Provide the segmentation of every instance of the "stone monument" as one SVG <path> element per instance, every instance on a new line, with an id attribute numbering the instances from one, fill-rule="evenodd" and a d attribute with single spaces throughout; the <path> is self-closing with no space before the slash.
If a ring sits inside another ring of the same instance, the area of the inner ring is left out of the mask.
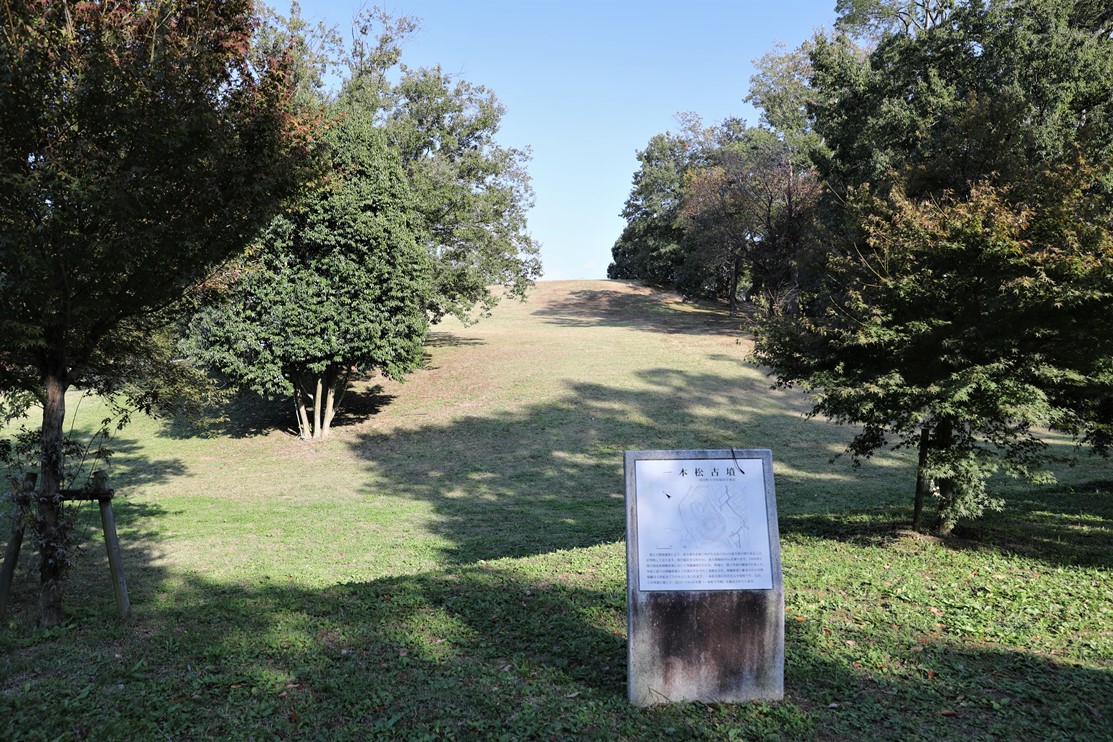
<path id="1" fill-rule="evenodd" d="M 628 627 L 628 693 L 631 704 L 643 706 L 680 701 L 729 702 L 783 699 L 784 658 L 784 600 L 771 450 L 626 451 L 625 482 L 627 517 Z"/>

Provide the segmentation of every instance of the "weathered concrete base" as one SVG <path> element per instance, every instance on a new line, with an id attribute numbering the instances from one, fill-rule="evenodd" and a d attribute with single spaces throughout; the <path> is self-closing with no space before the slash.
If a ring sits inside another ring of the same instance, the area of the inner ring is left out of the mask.
<path id="1" fill-rule="evenodd" d="M 754 591 L 668 592 L 637 592 L 631 602 L 628 689 L 629 701 L 638 707 L 678 701 L 735 702 L 783 699 L 784 652 L 784 607 L 782 590 Z"/>

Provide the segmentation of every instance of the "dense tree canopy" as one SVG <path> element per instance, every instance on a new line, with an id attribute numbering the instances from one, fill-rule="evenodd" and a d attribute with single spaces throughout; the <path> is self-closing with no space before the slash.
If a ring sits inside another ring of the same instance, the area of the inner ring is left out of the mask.
<path id="1" fill-rule="evenodd" d="M 866 56 L 845 36 L 817 39 L 813 55 L 813 123 L 828 149 L 817 161 L 824 183 L 828 258 L 816 289 L 798 315 L 782 315 L 766 323 L 759 337 L 758 357 L 776 370 L 781 384 L 800 383 L 817 395 L 815 412 L 864 426 L 850 450 L 865 457 L 894 438 L 920 450 L 916 526 L 927 494 L 938 497 L 941 532 L 993 503 L 984 483 L 995 467 L 1036 478 L 1042 445 L 1031 429 L 1039 424 L 1097 433 L 1095 411 L 1107 385 L 1113 337 L 1105 321 L 1113 302 L 1113 234 L 1110 162 L 1113 41 L 1078 14 L 1080 4 L 1059 0 L 1029 0 L 1015 3 L 948 2 L 907 4 L 930 14 L 918 22 L 883 25 L 873 52 Z M 908 9 L 898 3 L 847 3 L 898 12 L 880 17 L 901 19 Z"/>
<path id="2" fill-rule="evenodd" d="M 608 269 L 608 277 L 623 279 L 637 278 L 655 284 L 668 285 L 672 283 L 677 270 L 684 263 L 683 230 L 677 223 L 682 202 L 685 175 L 691 166 L 691 142 L 680 136 L 668 133 L 655 135 L 643 150 L 636 153 L 641 167 L 634 175 L 632 189 L 621 215 L 628 223 L 612 250 L 614 260 Z"/>
<path id="3" fill-rule="evenodd" d="M 147 358 L 151 327 L 165 320 L 165 310 L 220 262 L 241 249 L 294 185 L 306 130 L 291 116 L 287 70 L 276 57 L 251 60 L 248 54 L 254 23 L 250 2 L 116 3 L 26 2 L 4 2 L 0 50 L 0 391 L 32 393 L 44 405 L 39 510 L 34 523 L 41 559 L 44 624 L 61 621 L 61 571 L 65 559 L 60 522 L 61 448 L 66 389 L 76 384 L 113 392 Z"/>
<path id="4" fill-rule="evenodd" d="M 303 190 L 292 207 L 263 231 L 258 244 L 229 275 L 228 287 L 191 324 L 191 355 L 240 384 L 270 397 L 293 396 L 302 437 L 324 437 L 351 379 L 375 371 L 397 379 L 416 368 L 428 325 L 450 313 L 469 321 L 478 305 L 485 312 L 504 295 L 521 297 L 540 271 L 536 245 L 526 230 L 525 215 L 532 197 L 525 168 L 526 153 L 499 145 L 495 139 L 504 110 L 491 91 L 451 77 L 438 68 L 409 69 L 401 65 L 401 43 L 417 26 L 411 19 L 390 17 L 377 10 L 362 13 L 354 20 L 352 46 L 345 51 L 330 31 L 311 28 L 301 19 L 296 2 L 288 19 L 271 14 L 262 38 L 264 46 L 285 45 L 297 51 L 299 101 L 308 108 L 324 109 L 330 131 L 318 153 L 327 176 Z M 321 83 L 328 71 L 340 68 L 346 78 L 335 93 Z"/>
<path id="5" fill-rule="evenodd" d="M 330 178 L 311 184 L 287 211 L 273 220 L 221 301 L 204 306 L 191 323 L 196 355 L 263 396 L 293 397 L 300 431 L 305 438 L 326 436 L 353 373 L 379 371 L 396 379 L 415 369 L 422 357 L 430 299 L 430 257 L 414 238 L 412 196 L 396 152 L 388 146 L 385 135 L 363 111 L 345 111 L 326 134 Z"/>
<path id="6" fill-rule="evenodd" d="M 741 139 L 719 149 L 716 155 L 716 164 L 693 171 L 688 179 L 682 214 L 687 238 L 694 249 L 691 255 L 703 265 L 726 267 L 730 282 L 727 295 L 732 314 L 736 313 L 739 277 L 748 272 L 750 282 L 746 293 L 756 303 L 771 310 L 795 305 L 800 284 L 799 271 L 810 235 L 811 221 L 819 190 L 812 168 L 794 156 L 792 149 L 769 128 L 753 128 L 745 131 Z"/>
<path id="7" fill-rule="evenodd" d="M 784 385 L 799 384 L 815 395 L 814 413 L 862 426 L 849 451 L 860 459 L 891 443 L 920 451 L 914 524 L 921 528 L 927 497 L 937 497 L 941 531 L 997 502 L 986 489 L 988 475 L 999 468 L 1038 480 L 1045 451 L 1036 429 L 1057 427 L 1106 452 L 1113 443 L 1113 336 L 1106 322 L 1113 299 L 1113 110 L 1113 11 L 1095 0 L 839 0 L 837 28 L 788 53 L 778 48 L 756 62 L 748 99 L 762 114 L 757 127 L 730 122 L 694 149 L 684 135 L 658 135 L 642 153 L 610 273 L 735 302 L 744 297 L 768 310 L 758 326 L 757 355 Z"/>
<path id="8" fill-rule="evenodd" d="M 537 246 L 527 231 L 526 213 L 531 206 L 533 196 L 526 168 L 529 153 L 500 145 L 496 139 L 505 109 L 490 90 L 453 77 L 438 68 L 402 69 L 400 81 L 390 90 L 391 104 L 383 111 L 384 129 L 398 151 L 414 193 L 415 230 L 435 263 L 430 308 L 434 321 L 447 313 L 466 319 L 477 305 L 486 311 L 500 299 L 491 289 L 500 285 L 509 296 L 521 298 L 540 272 Z"/>
<path id="9" fill-rule="evenodd" d="M 686 295 L 725 299 L 735 314 L 740 298 L 747 297 L 768 308 L 795 303 L 799 289 L 801 261 L 806 260 L 812 241 L 812 221 L 818 187 L 811 158 L 821 143 L 811 127 L 805 108 L 808 59 L 802 49 L 787 53 L 779 48 L 755 61 L 758 72 L 752 78 L 749 99 L 763 114 L 757 127 L 732 118 L 709 128 L 690 116 L 682 120 L 681 134 L 657 134 L 637 156 L 641 164 L 622 215 L 628 224 L 613 248 L 609 278 L 632 278 L 674 288 Z"/>

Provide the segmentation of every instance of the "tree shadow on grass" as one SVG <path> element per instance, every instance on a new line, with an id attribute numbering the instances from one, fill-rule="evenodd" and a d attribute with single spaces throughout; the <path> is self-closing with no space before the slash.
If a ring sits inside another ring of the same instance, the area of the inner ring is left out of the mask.
<path id="1" fill-rule="evenodd" d="M 188 576 L 160 594 L 142 597 L 135 620 L 123 625 L 85 620 L 60 633 L 42 634 L 9 645 L 0 690 L 11 724 L 30 723 L 44 739 L 63 736 L 211 738 L 253 736 L 342 739 L 507 736 L 520 739 L 565 738 L 646 740 L 747 738 L 836 739 L 1102 738 L 1108 732 L 1105 703 L 1113 694 L 1113 673 L 995 647 L 976 648 L 940 641 L 902 650 L 899 630 L 876 629 L 876 641 L 892 652 L 893 668 L 868 660 L 867 647 L 851 650 L 816 626 L 790 621 L 786 628 L 786 700 L 777 704 L 677 704 L 637 710 L 626 702 L 625 598 L 619 581 L 553 583 L 528 577 L 512 565 L 486 565 L 317 588 L 283 584 L 219 584 Z"/>
<path id="2" fill-rule="evenodd" d="M 682 704 L 644 711 L 625 703 L 625 582 L 598 568 L 620 558 L 623 531 L 622 452 L 634 440 L 643 448 L 759 447 L 764 441 L 796 441 L 776 454 L 783 531 L 822 527 L 831 498 L 809 505 L 810 489 L 822 485 L 840 493 L 859 473 L 829 466 L 827 450 L 844 442 L 846 432 L 820 421 L 801 420 L 789 404 L 746 407 L 753 390 L 715 375 L 657 369 L 640 374 L 634 390 L 580 382 L 554 403 L 381 437 L 365 435 L 355 442 L 369 469 L 368 496 L 383 492 L 433 502 L 449 568 L 411 576 L 386 577 L 316 588 L 273 577 L 233 583 L 200 577 L 213 565 L 167 567 L 158 520 L 167 514 L 158 505 L 119 503 L 117 512 L 135 618 L 118 623 L 96 520 L 86 548 L 90 560 L 76 568 L 69 592 L 70 624 L 47 633 L 30 628 L 37 585 L 23 584 L 16 623 L 0 639 L 0 735 L 116 738 L 312 737 L 356 739 L 422 736 L 651 739 L 789 738 L 1100 738 L 1106 733 L 1113 680 L 1106 661 L 1083 665 L 947 636 L 923 640 L 913 628 L 872 621 L 852 643 L 818 610 L 799 623 L 790 615 L 786 631 L 786 702 L 770 705 Z M 890 478 L 856 485 L 871 503 L 892 491 Z M 899 512 L 855 507 L 853 517 L 875 526 Z M 545 563 L 478 562 L 506 556 L 542 555 Z M 135 476 L 157 475 L 133 450 Z M 862 538 L 848 525 L 846 539 Z"/>
<path id="3" fill-rule="evenodd" d="M 1113 568 L 1113 481 L 1098 480 L 1066 491 L 1058 486 L 1034 486 L 1007 494 L 1003 511 L 986 513 L 982 518 L 961 522 L 950 536 L 941 539 L 912 533 L 909 508 L 896 508 L 869 512 L 817 513 L 798 513 L 780 516 L 780 533 L 828 539 L 857 545 L 886 547 L 910 537 L 930 538 L 954 550 L 992 551 L 1037 560 L 1053 566 Z"/>
<path id="4" fill-rule="evenodd" d="M 1040 560 L 1052 564 L 1067 566 L 1113 568 L 1113 481 L 1101 479 L 1071 488 L 1056 486 L 1033 487 L 1008 494 L 1004 510 L 958 526 L 947 544 L 958 549 L 990 549 Z"/>
<path id="5" fill-rule="evenodd" d="M 109 470 L 109 486 L 116 489 L 124 487 L 139 487 L 162 483 L 174 478 L 187 474 L 187 468 L 183 460 L 176 457 L 152 458 L 142 453 L 144 445 L 138 440 L 117 435 L 108 441 L 108 446 L 112 451 Z"/>
<path id="6" fill-rule="evenodd" d="M 486 341 L 479 338 L 469 337 L 462 337 L 456 333 L 443 331 L 432 331 L 427 334 L 425 343 L 426 347 L 431 347 L 435 348 L 444 347 L 457 347 L 486 345 Z"/>
<path id="7" fill-rule="evenodd" d="M 813 536 L 861 544 L 886 545 L 908 537 L 916 465 L 909 452 L 881 452 L 857 469 L 847 458 L 830 461 L 845 446 L 853 432 L 824 420 L 803 418 L 796 397 L 756 397 L 760 381 L 730 379 L 715 373 L 690 373 L 661 368 L 636 373 L 636 388 L 618 388 L 596 383 L 573 383 L 562 398 L 512 412 L 462 417 L 450 423 L 429 425 L 390 434 L 360 433 L 351 443 L 368 468 L 367 496 L 386 494 L 432 503 L 437 518 L 426 527 L 446 541 L 441 555 L 455 565 L 503 557 L 519 557 L 616 541 L 625 535 L 623 456 L 624 450 L 773 448 L 781 533 Z M 1052 564 L 1110 566 L 1113 555 L 1110 526 L 1113 504 L 1104 483 L 1095 483 L 1092 493 L 1063 498 L 1047 488 L 1027 488 L 1006 498 L 1007 511 L 960 528 L 944 544 L 957 549 L 981 548 L 1028 555 Z"/>
<path id="8" fill-rule="evenodd" d="M 431 502 L 438 517 L 428 526 L 450 544 L 443 553 L 451 563 L 464 564 L 483 559 L 523 556 L 616 541 L 624 536 L 623 454 L 624 450 L 762 448 L 791 436 L 793 445 L 776 450 L 778 496 L 788 512 L 830 503 L 824 492 L 850 481 L 849 464 L 830 465 L 828 452 L 845 446 L 847 432 L 822 421 L 802 419 L 786 400 L 780 409 L 764 400 L 758 405 L 746 385 L 713 373 L 690 373 L 654 368 L 637 374 L 638 389 L 622 389 L 594 383 L 574 383 L 561 399 L 512 412 L 463 417 L 445 425 L 429 425 L 388 435 L 369 433 L 358 435 L 352 445 L 365 461 L 370 475 L 366 491 L 371 498 L 381 493 Z M 863 499 L 884 504 L 891 493 L 883 479 L 862 484 Z"/>
<path id="9" fill-rule="evenodd" d="M 780 531 L 782 535 L 792 534 L 807 537 L 827 539 L 860 546 L 889 546 L 907 537 L 910 529 L 910 510 L 903 508 L 878 509 L 867 513 L 799 513 L 780 516 Z"/>
<path id="10" fill-rule="evenodd" d="M 942 639 L 927 641 L 901 638 L 902 628 L 875 629 L 875 642 L 843 642 L 839 636 L 813 622 L 798 623 L 790 618 L 786 624 L 786 689 L 788 697 L 800 704 L 816 722 L 816 738 L 823 739 L 1052 739 L 1108 738 L 1108 701 L 1113 691 L 1113 672 L 992 645 L 973 646 Z"/>
<path id="11" fill-rule="evenodd" d="M 162 419 L 159 435 L 166 438 L 178 439 L 226 437 L 236 439 L 264 436 L 279 431 L 292 436 L 298 435 L 295 413 L 291 400 L 269 398 L 247 389 L 236 393 L 224 403 L 209 407 L 196 416 L 170 415 Z M 385 394 L 382 385 L 374 383 L 374 374 L 354 378 L 332 423 L 335 428 L 363 423 L 378 413 L 394 400 L 394 395 Z M 480 345 L 486 342 L 480 339 L 464 337 L 448 332 L 429 332 L 425 346 L 436 348 Z M 426 353 L 427 362 L 432 357 Z"/>
<path id="12" fill-rule="evenodd" d="M 378 414 L 395 400 L 396 395 L 385 393 L 383 386 L 379 384 L 369 384 L 364 382 L 351 389 L 346 393 L 333 421 L 333 427 L 341 427 L 360 424 L 368 420 Z"/>
<path id="13" fill-rule="evenodd" d="M 159 433 L 160 437 L 178 439 L 226 437 L 236 439 L 264 436 L 276 430 L 296 435 L 295 420 L 292 405 L 289 400 L 269 399 L 249 390 L 243 390 L 222 404 L 208 408 L 197 417 L 189 417 L 172 415 L 163 419 Z"/>
<path id="14" fill-rule="evenodd" d="M 208 409 L 199 419 L 172 416 L 165 419 L 159 432 L 160 437 L 177 439 L 226 437 L 236 439 L 264 436 L 279 431 L 291 436 L 298 436 L 295 413 L 290 400 L 269 399 L 249 391 L 243 391 L 224 404 Z M 382 385 L 372 383 L 365 378 L 353 382 L 335 416 L 332 425 L 338 427 L 360 424 L 377 414 L 394 400 L 394 395 L 384 393 Z"/>
<path id="15" fill-rule="evenodd" d="M 593 327 L 597 326 L 622 327 L 667 334 L 727 335 L 738 334 L 744 321 L 744 317 L 731 317 L 725 305 L 704 301 L 682 301 L 672 292 L 645 287 L 633 287 L 621 289 L 587 289 L 570 292 L 534 311 L 533 315 L 545 318 L 546 322 L 566 327 Z"/>

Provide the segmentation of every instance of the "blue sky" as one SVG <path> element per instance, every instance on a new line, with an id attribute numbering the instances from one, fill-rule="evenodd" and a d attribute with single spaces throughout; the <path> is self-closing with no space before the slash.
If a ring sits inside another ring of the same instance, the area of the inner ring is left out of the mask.
<path id="1" fill-rule="evenodd" d="M 676 129 L 675 113 L 691 110 L 712 124 L 734 114 L 756 123 L 757 115 L 744 101 L 753 61 L 781 42 L 792 49 L 818 29 L 833 24 L 835 0 L 687 0 L 683 3 L 652 0 L 517 0 L 408 0 L 382 3 L 388 13 L 421 18 L 421 31 L 406 45 L 403 60 L 412 67 L 439 64 L 447 71 L 492 89 L 508 110 L 499 139 L 504 145 L 532 149 L 530 168 L 537 203 L 530 214 L 530 231 L 541 243 L 545 279 L 604 278 L 612 246 L 625 224 L 619 216 L 637 166 L 636 154 L 654 134 Z M 352 16 L 364 5 L 358 0 L 301 0 L 304 16 L 346 29 Z M 289 1 L 273 3 L 284 14 Z"/>

